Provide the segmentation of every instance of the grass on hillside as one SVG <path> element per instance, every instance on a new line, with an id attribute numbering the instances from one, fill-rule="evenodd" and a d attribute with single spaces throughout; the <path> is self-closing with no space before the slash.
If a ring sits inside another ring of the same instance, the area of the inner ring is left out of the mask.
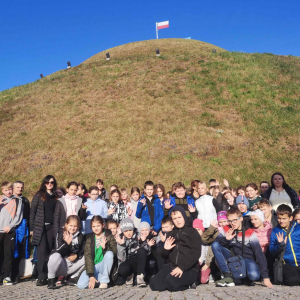
<path id="1" fill-rule="evenodd" d="M 300 166 L 299 153 L 300 148 L 299 129 L 300 62 L 298 57 L 229 52 L 209 44 L 193 40 L 166 39 L 138 42 L 113 48 L 95 55 L 77 67 L 57 72 L 33 83 L 0 92 L 0 127 L 2 134 L 0 138 L 0 180 L 25 180 L 28 195 L 32 196 L 45 175 L 53 174 L 62 186 L 73 180 L 81 181 L 89 185 L 94 184 L 96 178 L 104 178 L 106 186 L 115 183 L 122 187 L 142 186 L 148 179 L 164 184 L 168 190 L 173 183 L 180 180 L 188 184 L 194 179 L 207 180 L 212 177 L 227 178 L 232 186 L 269 179 L 273 172 L 280 171 L 286 175 L 287 182 L 296 189 L 299 185 L 297 174 Z M 109 50 L 112 60 L 105 61 L 105 54 Z M 161 56 L 155 57 L 155 48 L 160 48 Z M 217 49 L 217 53 L 212 53 L 212 49 Z"/>

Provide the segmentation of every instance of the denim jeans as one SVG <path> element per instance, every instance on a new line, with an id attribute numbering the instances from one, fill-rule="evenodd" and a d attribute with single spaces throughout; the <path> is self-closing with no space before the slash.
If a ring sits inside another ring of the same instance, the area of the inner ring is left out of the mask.
<path id="1" fill-rule="evenodd" d="M 230 250 L 220 244 L 216 241 L 214 241 L 211 246 L 216 260 L 220 269 L 223 273 L 230 273 L 230 272 L 227 265 L 227 260 L 231 255 L 231 254 Z M 259 279 L 260 277 L 260 271 L 258 266 L 256 262 L 252 259 L 248 258 L 244 258 L 246 267 L 247 275 L 247 276 L 250 280 L 255 281 Z"/>
<path id="2" fill-rule="evenodd" d="M 102 261 L 96 265 L 94 267 L 94 276 L 99 283 L 109 283 L 110 281 L 109 277 L 110 273 L 113 263 L 114 256 L 112 251 L 107 251 Z M 79 289 L 83 289 L 88 288 L 89 282 L 89 277 L 86 273 L 86 271 L 84 271 L 81 275 L 78 281 L 77 285 Z"/>

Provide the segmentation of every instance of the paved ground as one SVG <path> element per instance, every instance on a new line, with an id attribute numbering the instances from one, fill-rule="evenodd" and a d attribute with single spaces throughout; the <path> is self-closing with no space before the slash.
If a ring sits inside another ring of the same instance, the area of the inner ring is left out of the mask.
<path id="1" fill-rule="evenodd" d="M 228 288 L 218 288 L 211 284 L 198 286 L 196 290 L 191 289 L 183 292 L 175 292 L 171 293 L 166 291 L 161 293 L 151 291 L 149 287 L 143 288 L 128 288 L 125 286 L 115 287 L 104 290 L 97 289 L 93 290 L 80 290 L 76 287 L 64 286 L 54 290 L 48 290 L 47 287 L 36 287 L 35 282 L 23 282 L 16 285 L 10 286 L 0 286 L 0 300 L 15 299 L 13 300 L 21 299 L 25 300 L 34 299 L 64 299 L 68 300 L 83 299 L 102 299 L 107 300 L 111 299 L 126 300 L 136 300 L 140 299 L 147 300 L 165 300 L 170 299 L 174 300 L 217 299 L 239 300 L 250 299 L 293 299 L 295 300 L 300 298 L 300 287 L 296 287 L 276 286 L 272 289 L 268 289 L 259 284 L 251 287 L 239 286 Z"/>

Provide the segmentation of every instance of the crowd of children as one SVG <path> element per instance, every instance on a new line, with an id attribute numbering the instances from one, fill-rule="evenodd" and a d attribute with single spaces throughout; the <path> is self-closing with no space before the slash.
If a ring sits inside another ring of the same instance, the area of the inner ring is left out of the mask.
<path id="1" fill-rule="evenodd" d="M 76 286 L 80 289 L 106 288 L 117 285 L 144 287 L 148 284 L 153 291 L 177 291 L 195 287 L 201 284 L 213 284 L 217 286 L 254 285 L 256 281 L 262 281 L 269 289 L 275 284 L 284 284 L 294 286 L 300 284 L 300 211 L 300 201 L 297 194 L 285 181 L 284 176 L 280 173 L 273 173 L 270 184 L 266 181 L 260 182 L 260 192 L 255 182 L 233 189 L 225 178 L 222 187 L 216 179 L 209 180 L 209 184 L 199 180 L 193 180 L 189 189 L 181 182 L 176 182 L 168 193 L 162 184 L 155 184 L 151 181 L 146 181 L 142 191 L 137 187 L 133 187 L 129 193 L 125 188 L 119 189 L 117 185 L 111 186 L 109 191 L 105 190 L 103 180 L 99 179 L 88 190 L 83 183 L 71 182 L 65 187 L 58 187 L 54 176 L 49 175 L 44 178 L 38 191 L 30 202 L 23 196 L 24 184 L 21 180 L 13 183 L 6 181 L 1 184 L 2 195 L 0 199 L 0 261 L 1 281 L 2 285 L 11 285 L 21 281 L 19 273 L 21 258 L 29 259 L 32 244 L 35 264 L 33 274 L 37 286 L 47 285 L 50 290 L 64 284 Z"/>

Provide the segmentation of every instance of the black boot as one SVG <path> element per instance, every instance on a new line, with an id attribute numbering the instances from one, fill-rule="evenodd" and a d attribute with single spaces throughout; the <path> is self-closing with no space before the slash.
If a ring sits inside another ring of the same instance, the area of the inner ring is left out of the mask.
<path id="1" fill-rule="evenodd" d="M 56 279 L 55 278 L 51 278 L 49 279 L 48 280 L 48 289 L 55 289 L 56 287 Z"/>

